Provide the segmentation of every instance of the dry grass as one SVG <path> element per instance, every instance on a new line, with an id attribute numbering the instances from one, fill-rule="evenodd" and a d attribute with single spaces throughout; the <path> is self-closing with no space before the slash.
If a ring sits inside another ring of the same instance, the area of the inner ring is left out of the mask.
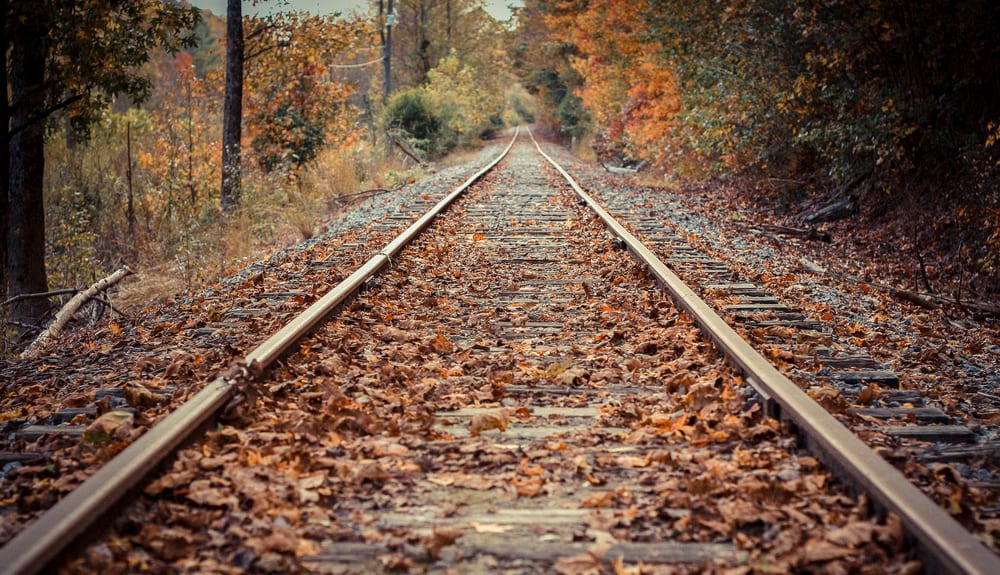
<path id="1" fill-rule="evenodd" d="M 127 312 L 140 310 L 154 302 L 171 297 L 183 292 L 185 288 L 183 280 L 174 272 L 160 268 L 139 269 L 136 274 L 128 278 L 121 283 L 116 293 L 112 295 L 112 300 L 117 308 Z"/>
<path id="2" fill-rule="evenodd" d="M 593 147 L 593 136 L 588 134 L 575 140 L 572 151 L 575 156 L 585 161 L 590 162 L 598 161 L 597 155 Z"/>

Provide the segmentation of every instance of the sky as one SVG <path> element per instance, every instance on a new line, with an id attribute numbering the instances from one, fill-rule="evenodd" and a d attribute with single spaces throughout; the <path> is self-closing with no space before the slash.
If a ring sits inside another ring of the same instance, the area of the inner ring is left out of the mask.
<path id="1" fill-rule="evenodd" d="M 324 14 L 335 12 L 350 13 L 356 10 L 362 13 L 366 12 L 369 5 L 369 0 L 287 0 L 290 10 Z M 506 21 L 510 16 L 509 5 L 522 5 L 522 0 L 487 0 L 485 4 L 488 12 L 500 21 Z M 227 0 L 189 0 L 193 5 L 209 10 L 218 15 L 225 15 Z M 263 13 L 270 2 L 263 2 L 261 6 L 255 7 L 249 2 L 244 0 L 244 14 L 249 15 L 259 11 Z"/>

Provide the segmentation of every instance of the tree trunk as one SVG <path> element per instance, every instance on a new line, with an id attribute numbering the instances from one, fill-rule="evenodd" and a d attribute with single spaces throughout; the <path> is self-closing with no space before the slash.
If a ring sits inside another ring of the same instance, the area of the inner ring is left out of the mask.
<path id="1" fill-rule="evenodd" d="M 37 110 L 37 104 L 30 100 L 44 82 L 45 50 L 43 35 L 36 33 L 27 25 L 13 39 L 10 91 L 13 107 L 11 127 L 14 133 L 9 142 L 9 213 L 7 245 L 7 271 L 8 295 L 13 296 L 25 293 L 44 292 L 48 290 L 45 266 L 45 226 L 43 192 L 44 158 L 44 124 L 30 117 L 32 112 Z M 19 300 L 11 305 L 10 320 L 15 326 L 38 325 L 50 308 L 47 300 Z"/>
<path id="2" fill-rule="evenodd" d="M 227 22 L 226 74 L 224 104 L 221 206 L 225 213 L 232 213 L 239 203 L 241 190 L 241 134 L 243 82 L 244 64 L 244 43 L 241 0 L 228 0 Z"/>
<path id="3" fill-rule="evenodd" d="M 385 24 L 381 31 L 383 54 L 383 104 L 387 103 L 388 99 L 391 94 L 391 65 L 392 53 L 391 38 L 393 22 L 390 17 L 394 18 L 393 7 L 393 0 L 388 0 L 388 5 Z M 378 8 L 382 9 L 381 1 Z"/>
<path id="4" fill-rule="evenodd" d="M 9 227 L 9 182 L 10 138 L 9 128 L 10 120 L 9 102 L 6 91 L 8 74 L 7 58 L 0 58 L 0 63 L 5 81 L 5 97 L 0 107 L 0 299 L 7 300 L 7 231 Z M 8 53 L 9 40 L 7 33 L 7 19 L 9 4 L 8 0 L 0 0 L 0 41 L 4 54 Z"/>
<path id="5" fill-rule="evenodd" d="M 428 6 L 426 0 L 421 0 L 419 4 L 418 31 L 417 43 L 418 47 L 418 84 L 424 83 L 431 68 L 431 62 L 430 49 L 431 43 L 429 39 L 428 24 Z"/>

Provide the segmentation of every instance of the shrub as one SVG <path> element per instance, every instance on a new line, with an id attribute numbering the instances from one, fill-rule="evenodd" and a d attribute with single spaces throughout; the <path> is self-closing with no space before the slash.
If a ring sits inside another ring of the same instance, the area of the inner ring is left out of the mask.
<path id="1" fill-rule="evenodd" d="M 447 127 L 448 110 L 436 105 L 430 94 L 423 88 L 406 88 L 394 95 L 390 100 L 385 111 L 384 122 L 389 132 L 405 139 L 407 143 L 421 151 L 436 156 L 445 154 L 455 147 L 457 140 Z"/>

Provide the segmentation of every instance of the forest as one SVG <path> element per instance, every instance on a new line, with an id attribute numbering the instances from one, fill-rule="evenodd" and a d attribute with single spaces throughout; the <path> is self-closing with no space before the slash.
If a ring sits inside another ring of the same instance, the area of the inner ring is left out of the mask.
<path id="1" fill-rule="evenodd" d="M 420 177 L 435 162 L 467 149 L 507 126 L 530 123 L 583 156 L 610 165 L 637 167 L 645 183 L 665 190 L 696 189 L 734 195 L 778 213 L 841 203 L 850 208 L 852 226 L 887 228 L 887 239 L 929 290 L 958 291 L 989 301 L 1000 289 L 1000 44 L 1000 6 L 991 0 L 862 0 L 684 2 L 673 0 L 525 0 L 506 23 L 493 19 L 480 0 L 373 0 L 363 14 L 321 15 L 280 11 L 245 13 L 232 1 L 228 17 L 161 0 L 0 1 L 7 85 L 0 167 L 0 218 L 3 222 L 3 355 L 17 352 L 53 315 L 58 299 L 35 296 L 88 285 L 125 264 L 141 272 L 125 305 L 200 289 L 247 264 L 265 250 L 313 235 L 341 196 L 364 190 L 392 190 Z"/>

